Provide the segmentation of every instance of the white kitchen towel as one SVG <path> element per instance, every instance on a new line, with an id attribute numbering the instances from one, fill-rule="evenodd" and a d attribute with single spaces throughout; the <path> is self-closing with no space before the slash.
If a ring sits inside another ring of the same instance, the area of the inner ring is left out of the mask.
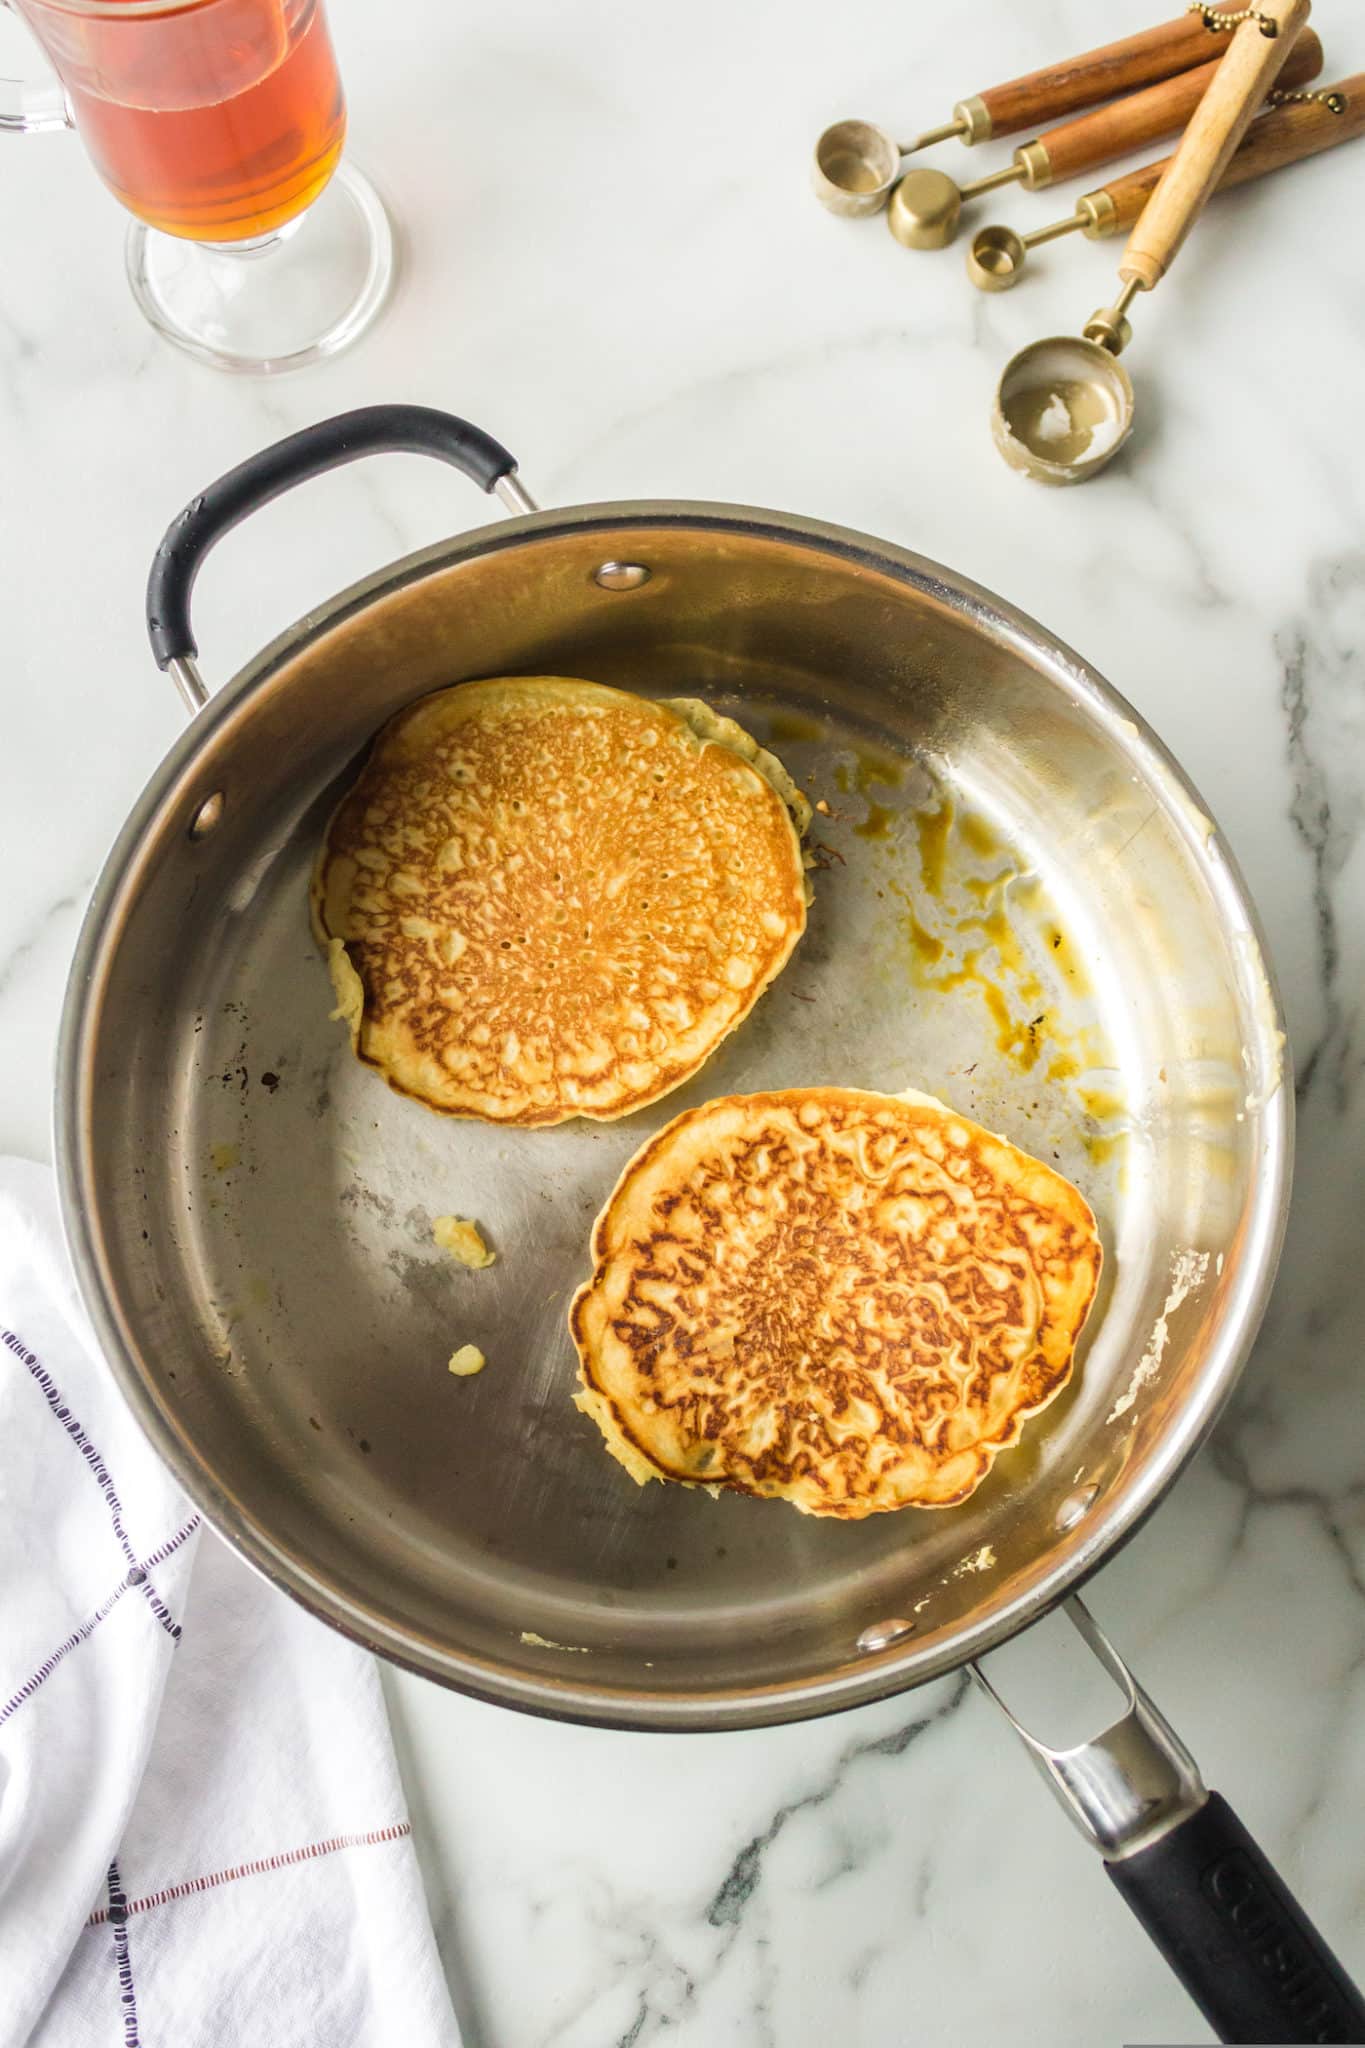
<path id="1" fill-rule="evenodd" d="M 303 2048 L 458 2048 L 459 2034 L 436 1953 L 374 1661 L 261 1581 L 207 1529 L 141 1436 L 94 1345 L 62 1245 L 51 1175 L 27 1162 L 0 1160 L 0 1948 L 6 1961 L 0 2048 L 238 2048 L 256 2042 Z"/>

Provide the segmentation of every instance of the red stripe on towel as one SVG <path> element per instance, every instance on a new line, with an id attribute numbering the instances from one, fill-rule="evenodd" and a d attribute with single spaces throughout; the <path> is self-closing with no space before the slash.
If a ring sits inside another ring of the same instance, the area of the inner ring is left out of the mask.
<path id="1" fill-rule="evenodd" d="M 125 1911 L 129 1917 L 179 1898 L 213 1889 L 242 1878 L 258 1875 L 329 1855 L 345 1849 L 393 1842 L 411 1835 L 411 1824 L 405 1821 L 364 1833 L 342 1835 L 171 1885 L 139 1899 L 127 1901 Z M 109 1908 L 99 1908 L 90 1915 L 86 1926 L 98 1926 L 109 1919 Z"/>

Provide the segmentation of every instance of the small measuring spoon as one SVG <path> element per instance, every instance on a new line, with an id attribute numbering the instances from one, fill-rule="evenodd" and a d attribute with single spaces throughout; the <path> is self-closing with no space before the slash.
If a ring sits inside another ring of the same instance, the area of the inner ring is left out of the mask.
<path id="1" fill-rule="evenodd" d="M 1306 98 L 1276 108 L 1255 118 L 1215 189 L 1220 193 L 1337 146 L 1365 131 L 1365 74 L 1357 74 Z M 1134 223 L 1171 159 L 1166 158 L 1145 166 L 1079 197 L 1073 214 L 1023 235 L 1004 225 L 983 226 L 972 239 L 967 256 L 967 274 L 978 289 L 992 293 L 1011 289 L 1020 279 L 1030 250 L 1078 230 L 1092 240 L 1107 237 Z"/>
<path id="2" fill-rule="evenodd" d="M 1242 21 L 1167 169 L 1135 225 L 1120 264 L 1121 289 L 1112 305 L 1093 315 L 1080 336 L 1059 336 L 1032 344 L 1012 357 L 1000 380 L 993 415 L 993 433 L 999 451 L 1012 466 L 1040 482 L 1058 486 L 1083 481 L 1109 462 L 1131 432 L 1135 405 L 1132 384 L 1117 358 L 1132 336 L 1126 312 L 1138 292 L 1153 289 L 1165 273 L 1222 176 L 1253 115 L 1284 64 L 1289 41 L 1309 15 L 1309 0 L 1262 0 L 1256 14 Z"/>
<path id="3" fill-rule="evenodd" d="M 1014 182 L 1031 191 L 1071 177 L 1183 129 L 1200 104 L 1219 66 L 1213 61 L 1052 128 L 1014 150 L 1011 162 L 996 172 L 961 187 L 937 168 L 917 167 L 907 172 L 892 192 L 888 215 L 889 230 L 903 246 L 918 249 L 942 249 L 955 235 L 963 204 L 988 190 Z M 1323 63 L 1323 48 L 1317 35 L 1310 30 L 1297 37 L 1283 65 L 1283 84 L 1297 87 L 1320 74 Z"/>
<path id="4" fill-rule="evenodd" d="M 959 134 L 970 140 L 957 120 L 928 132 L 907 143 L 896 142 L 885 130 L 863 120 L 849 119 L 834 124 L 823 131 L 817 142 L 812 169 L 812 184 L 816 195 L 830 212 L 849 218 L 864 217 L 880 212 L 899 176 L 904 157 Z"/>
<path id="5" fill-rule="evenodd" d="M 906 156 L 956 136 L 969 146 L 996 137 L 1003 137 L 1200 65 L 1225 46 L 1223 32 L 1192 11 L 1170 22 L 965 99 L 954 106 L 952 119 L 906 143 L 897 142 L 887 131 L 862 120 L 843 120 L 826 129 L 817 141 L 811 178 L 816 195 L 829 210 L 848 218 L 875 214 L 885 205 Z"/>

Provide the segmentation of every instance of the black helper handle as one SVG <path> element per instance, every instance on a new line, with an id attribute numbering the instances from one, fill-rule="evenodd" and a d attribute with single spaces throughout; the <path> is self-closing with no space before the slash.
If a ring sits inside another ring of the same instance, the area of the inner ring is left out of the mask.
<path id="1" fill-rule="evenodd" d="M 1203 1805 L 1147 1847 L 1105 1864 L 1109 1875 L 1222 2041 L 1242 2044 L 1365 2043 L 1365 2000 L 1226 1801 L 1212 1792 Z"/>
<path id="2" fill-rule="evenodd" d="M 513 456 L 491 436 L 459 417 L 421 406 L 394 404 L 361 408 L 312 425 L 270 446 L 237 466 L 191 501 L 170 526 L 157 551 L 149 577 L 146 602 L 148 632 L 157 666 L 165 671 L 173 661 L 193 658 L 198 652 L 190 621 L 190 598 L 199 569 L 211 548 L 246 516 L 294 486 L 370 453 L 403 451 L 426 454 L 452 464 L 488 493 L 517 468 Z"/>

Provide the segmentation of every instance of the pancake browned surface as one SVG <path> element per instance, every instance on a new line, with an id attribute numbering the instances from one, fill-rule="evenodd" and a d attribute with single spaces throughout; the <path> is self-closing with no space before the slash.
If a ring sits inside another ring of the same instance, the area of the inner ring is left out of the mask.
<path id="1" fill-rule="evenodd" d="M 576 1295 L 569 1320 L 581 1362 L 578 1405 L 598 1422 L 608 1447 L 640 1483 L 655 1477 L 785 1498 L 806 1513 L 854 1518 L 907 1505 L 947 1506 L 965 1499 L 1032 1416 L 1063 1388 L 1097 1282 L 1102 1258 L 1094 1216 L 1076 1189 L 1055 1171 L 929 1097 L 814 1088 L 718 1099 L 675 1118 L 632 1159 L 593 1232 L 594 1276 Z"/>
<path id="2" fill-rule="evenodd" d="M 398 1088 L 442 1112 L 522 1125 L 550 1125 L 575 1115 L 611 1120 L 660 1097 L 693 1074 L 781 970 L 805 927 L 807 894 L 800 840 L 810 809 L 777 762 L 731 721 L 687 700 L 662 704 L 588 682 L 559 678 L 511 678 L 463 684 L 433 694 L 401 713 L 382 730 L 358 782 L 333 815 L 313 878 L 313 912 L 357 1053 Z"/>

